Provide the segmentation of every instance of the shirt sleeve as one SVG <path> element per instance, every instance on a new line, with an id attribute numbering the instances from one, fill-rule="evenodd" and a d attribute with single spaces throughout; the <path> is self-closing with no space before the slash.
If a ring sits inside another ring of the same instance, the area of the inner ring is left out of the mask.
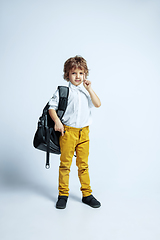
<path id="1" fill-rule="evenodd" d="M 58 88 L 55 93 L 54 92 L 53 96 L 49 101 L 49 109 L 54 109 L 56 111 L 58 108 L 59 99 Z"/>
<path id="2" fill-rule="evenodd" d="M 88 97 L 89 107 L 90 108 L 94 107 L 93 103 L 90 96 Z"/>

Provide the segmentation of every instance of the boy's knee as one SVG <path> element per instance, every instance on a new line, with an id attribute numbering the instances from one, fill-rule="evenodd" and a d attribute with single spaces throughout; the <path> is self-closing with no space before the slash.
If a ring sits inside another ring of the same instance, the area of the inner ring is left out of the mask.
<path id="1" fill-rule="evenodd" d="M 79 169 L 78 167 L 78 172 L 79 174 L 83 174 L 87 172 L 88 172 L 88 167 L 83 168 L 85 167 L 82 168 L 81 166 Z"/>

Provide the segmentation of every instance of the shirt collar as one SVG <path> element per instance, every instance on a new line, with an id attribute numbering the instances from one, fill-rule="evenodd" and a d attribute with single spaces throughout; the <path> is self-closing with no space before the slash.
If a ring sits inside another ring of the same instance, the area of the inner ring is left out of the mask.
<path id="1" fill-rule="evenodd" d="M 83 84 L 81 83 L 80 85 L 76 86 L 70 82 L 69 83 L 69 87 L 73 89 L 78 90 L 84 91 L 83 88 Z"/>
<path id="2" fill-rule="evenodd" d="M 84 86 L 83 87 L 83 83 L 79 84 L 81 85 L 76 86 L 70 82 L 69 81 L 69 86 L 71 89 L 79 91 L 83 93 L 88 97 L 88 93 Z"/>

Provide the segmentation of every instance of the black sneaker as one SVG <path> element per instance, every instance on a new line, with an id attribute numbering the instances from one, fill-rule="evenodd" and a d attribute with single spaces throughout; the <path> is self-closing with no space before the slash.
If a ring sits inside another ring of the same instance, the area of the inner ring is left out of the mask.
<path id="1" fill-rule="evenodd" d="M 66 208 L 67 200 L 68 200 L 68 196 L 58 196 L 58 200 L 56 204 L 56 208 L 61 209 L 62 209 Z"/>
<path id="2" fill-rule="evenodd" d="M 99 208 L 101 205 L 101 203 L 92 195 L 85 197 L 82 198 L 82 202 L 94 208 Z"/>

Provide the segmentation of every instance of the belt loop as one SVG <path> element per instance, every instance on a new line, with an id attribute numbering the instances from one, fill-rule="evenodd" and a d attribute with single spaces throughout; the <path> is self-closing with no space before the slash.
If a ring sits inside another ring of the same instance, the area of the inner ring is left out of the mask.
<path id="1" fill-rule="evenodd" d="M 79 134 L 79 140 L 81 136 L 82 129 L 80 129 Z"/>

